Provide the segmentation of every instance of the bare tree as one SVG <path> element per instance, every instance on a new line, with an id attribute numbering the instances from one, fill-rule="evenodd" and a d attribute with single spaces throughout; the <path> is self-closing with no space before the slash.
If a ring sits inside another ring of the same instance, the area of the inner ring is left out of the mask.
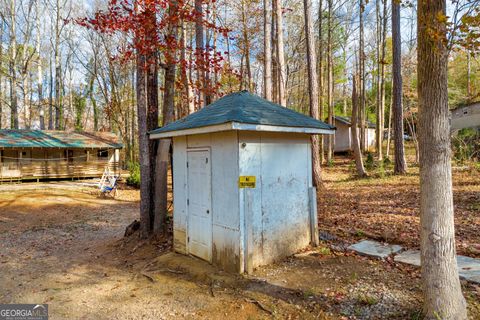
<path id="1" fill-rule="evenodd" d="M 333 0 L 327 0 L 328 8 L 327 31 L 327 73 L 328 77 L 327 80 L 328 86 L 327 90 L 328 110 L 328 123 L 332 125 L 334 124 L 334 101 L 333 92 L 334 88 L 333 79 L 333 41 L 332 37 L 333 29 Z M 334 149 L 334 136 L 329 134 L 328 139 L 327 162 L 329 163 L 332 161 Z"/>
<path id="2" fill-rule="evenodd" d="M 353 146 L 353 149 L 357 174 L 361 178 L 367 176 L 363 163 L 362 152 L 361 152 L 358 134 L 359 130 L 358 125 L 358 108 L 359 102 L 357 89 L 359 76 L 356 73 L 353 77 L 352 96 L 352 113 L 351 130 Z"/>
<path id="3" fill-rule="evenodd" d="M 385 123 L 385 75 L 386 53 L 386 48 L 387 26 L 387 0 L 382 0 L 383 4 L 383 11 L 381 33 L 381 45 L 380 68 L 380 109 L 379 113 L 380 119 L 380 132 L 379 136 L 380 140 L 377 142 L 378 154 L 378 159 L 383 161 L 383 151 L 382 149 Z"/>
<path id="4" fill-rule="evenodd" d="M 379 161 L 383 160 L 383 152 L 382 148 L 383 138 L 383 130 L 384 126 L 383 121 L 383 113 L 384 113 L 382 101 L 382 85 L 384 88 L 384 66 L 383 61 L 385 46 L 384 48 L 382 16 L 380 2 L 383 0 L 376 0 L 376 55 L 377 61 L 376 65 L 377 69 L 376 80 L 376 130 L 375 134 L 376 150 Z"/>
<path id="5" fill-rule="evenodd" d="M 250 40 L 247 22 L 247 6 L 245 2 L 247 0 L 241 0 L 241 7 L 242 25 L 243 47 L 243 54 L 245 59 L 246 79 L 246 86 L 247 90 L 252 91 L 252 75 L 250 57 Z"/>
<path id="6" fill-rule="evenodd" d="M 402 101 L 402 86 L 401 63 L 401 46 L 400 13 L 400 4 L 398 0 L 392 0 L 392 38 L 393 56 L 392 73 L 393 81 L 392 92 L 393 98 L 391 106 L 393 113 L 394 146 L 395 150 L 394 154 L 395 160 L 394 170 L 395 174 L 405 174 L 407 169 L 407 165 L 405 160 L 404 141 L 403 108 Z"/>
<path id="7" fill-rule="evenodd" d="M 191 79 L 186 69 L 187 68 L 180 68 L 181 78 L 183 85 L 185 93 L 185 99 L 187 100 L 188 110 L 188 114 L 194 113 L 195 109 L 195 103 L 191 83 Z M 182 43 L 181 50 L 181 60 L 187 62 L 186 48 L 187 50 L 187 26 L 182 19 L 181 26 L 181 34 L 182 40 L 181 38 Z"/>
<path id="8" fill-rule="evenodd" d="M 309 97 L 310 115 L 314 118 L 319 120 L 318 103 L 318 84 L 316 68 L 316 62 L 315 41 L 313 34 L 312 9 L 312 5 L 311 0 L 304 0 L 304 8 L 305 30 L 307 49 L 308 84 Z M 312 156 L 313 178 L 315 187 L 320 187 L 322 183 L 321 178 L 321 163 L 319 145 L 320 136 L 316 135 L 311 135 L 312 151 Z"/>
<path id="9" fill-rule="evenodd" d="M 3 49 L 4 26 L 4 15 L 0 13 L 0 129 L 2 129 L 3 121 L 3 111 L 4 97 L 3 76 L 3 59 L 4 61 L 3 54 L 4 54 Z"/>
<path id="10" fill-rule="evenodd" d="M 446 29 L 446 0 L 419 0 L 417 21 L 418 47 L 417 55 L 418 71 L 419 125 L 420 165 L 420 235 L 422 276 L 424 295 L 424 313 L 426 319 L 453 319 L 458 320 L 467 319 L 466 303 L 461 290 L 456 258 L 452 185 L 450 147 L 450 127 L 449 123 L 447 70 L 448 56 Z M 398 14 L 397 9 L 393 15 Z M 395 136 L 400 134 L 396 131 Z"/>
<path id="11" fill-rule="evenodd" d="M 319 0 L 318 23 L 318 41 L 319 45 L 318 54 L 318 79 L 319 85 L 318 83 L 319 91 L 319 117 L 323 122 L 324 106 L 324 97 L 323 93 L 324 89 L 323 72 L 323 50 L 324 52 L 323 44 L 323 29 L 322 31 L 323 23 L 323 0 Z M 320 139 L 320 162 L 323 162 L 324 152 L 324 139 Z"/>
<path id="12" fill-rule="evenodd" d="M 155 184 L 155 215 L 153 227 L 154 234 L 158 234 L 166 232 L 167 203 L 168 186 L 167 182 L 168 168 L 170 158 L 169 154 L 171 143 L 171 139 L 160 139 L 157 143 L 156 165 L 155 169 L 156 173 Z M 176 49 L 171 52 L 165 53 L 165 71 L 164 84 L 165 90 L 163 98 L 162 113 L 163 122 L 162 125 L 166 125 L 174 120 L 174 109 L 176 64 Z M 177 37 L 178 27 L 175 19 L 174 22 L 170 23 L 168 32 L 168 36 L 172 41 L 176 41 Z M 175 12 L 177 7 L 176 1 L 172 1 L 171 7 L 169 8 L 169 12 Z"/>
<path id="13" fill-rule="evenodd" d="M 10 43 L 9 72 L 9 76 L 10 96 L 10 100 L 11 118 L 10 125 L 12 129 L 19 129 L 18 109 L 17 86 L 17 52 L 16 29 L 16 0 L 10 0 Z"/>
<path id="14" fill-rule="evenodd" d="M 264 61 L 264 97 L 268 100 L 272 101 L 272 72 L 271 39 L 271 31 L 272 27 L 271 22 L 271 6 L 269 0 L 264 0 Z"/>
<path id="15" fill-rule="evenodd" d="M 285 57 L 284 50 L 283 27 L 283 18 L 282 5 L 281 0 L 277 0 L 272 2 L 275 5 L 276 41 L 277 65 L 278 67 L 277 75 L 278 73 L 278 87 L 279 103 L 283 106 L 287 106 L 286 89 L 286 74 Z"/>
<path id="16" fill-rule="evenodd" d="M 203 0 L 195 0 L 194 3 L 196 16 L 195 25 L 195 38 L 196 52 L 198 63 L 200 66 L 197 70 L 197 80 L 199 91 L 198 99 L 197 104 L 197 108 L 202 108 L 205 104 L 207 100 L 206 94 L 206 85 L 207 87 L 205 76 L 205 61 L 203 52 L 205 48 L 204 43 L 204 38 L 203 15 Z"/>
<path id="17" fill-rule="evenodd" d="M 37 83 L 38 103 L 37 107 L 38 109 L 40 130 L 45 130 L 45 120 L 43 106 L 43 74 L 42 70 L 41 47 L 41 33 L 40 18 L 41 14 L 40 7 L 40 1 L 36 1 L 36 42 L 37 64 Z"/>
<path id="18" fill-rule="evenodd" d="M 366 76 L 365 71 L 365 56 L 364 33 L 364 18 L 365 4 L 365 0 L 360 0 L 359 3 L 359 74 L 359 86 L 360 94 L 359 92 L 360 99 L 359 108 L 360 134 L 360 146 L 363 153 L 366 149 L 365 142 L 366 138 L 365 121 L 366 98 L 365 93 L 365 80 Z"/>

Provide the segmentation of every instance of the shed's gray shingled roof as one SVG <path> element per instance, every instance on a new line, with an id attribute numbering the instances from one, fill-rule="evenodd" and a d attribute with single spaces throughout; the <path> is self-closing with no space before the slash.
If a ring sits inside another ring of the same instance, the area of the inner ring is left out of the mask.
<path id="1" fill-rule="evenodd" d="M 225 96 L 202 109 L 184 118 L 157 129 L 150 132 L 152 134 L 190 129 L 233 122 L 247 124 L 310 128 L 330 130 L 335 130 L 333 126 L 279 105 L 252 94 L 247 91 L 239 91 Z"/>

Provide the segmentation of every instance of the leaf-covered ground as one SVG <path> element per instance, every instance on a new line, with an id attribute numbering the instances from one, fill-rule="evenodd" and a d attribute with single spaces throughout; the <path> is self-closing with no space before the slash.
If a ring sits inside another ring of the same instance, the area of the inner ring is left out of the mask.
<path id="1" fill-rule="evenodd" d="M 365 238 L 370 238 L 391 243 L 400 244 L 409 248 L 419 248 L 419 184 L 418 167 L 413 166 L 409 168 L 407 176 L 394 176 L 389 168 L 380 173 L 378 169 L 370 171 L 370 177 L 365 179 L 355 179 L 354 174 L 354 168 L 349 157 L 338 157 L 333 166 L 324 168 L 323 175 L 326 188 L 320 190 L 318 200 L 319 222 L 320 229 L 341 237 L 350 242 Z M 457 248 L 457 253 L 480 258 L 480 167 L 474 163 L 467 166 L 453 166 L 453 183 Z"/>
<path id="2" fill-rule="evenodd" d="M 380 261 L 354 255 L 350 252 L 334 251 L 325 243 L 311 251 L 306 251 L 274 264 L 260 268 L 248 276 L 227 274 L 200 260 L 171 252 L 171 237 L 141 241 L 135 234 L 127 238 L 123 237 L 125 226 L 138 216 L 138 204 L 139 194 L 137 190 L 122 190 L 117 199 L 99 197 L 94 190 L 65 184 L 55 187 L 51 185 L 22 184 L 0 186 L 0 302 L 5 303 L 49 303 L 50 319 L 286 319 L 420 319 L 421 289 L 418 269 L 389 261 Z M 462 281 L 464 294 L 468 302 L 470 319 L 480 319 L 479 288 Z M 331 178 L 332 192 L 338 192 Z M 345 233 L 346 238 L 352 242 L 354 238 Z M 350 174 L 338 172 L 347 178 Z"/>

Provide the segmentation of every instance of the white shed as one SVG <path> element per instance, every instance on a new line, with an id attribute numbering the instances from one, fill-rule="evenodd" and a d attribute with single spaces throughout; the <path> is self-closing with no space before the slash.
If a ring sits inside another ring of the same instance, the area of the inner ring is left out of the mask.
<path id="1" fill-rule="evenodd" d="M 268 101 L 244 91 L 226 96 L 195 113 L 150 133 L 150 139 L 173 138 L 173 190 L 174 207 L 173 222 L 175 251 L 196 256 L 232 272 L 250 272 L 257 266 L 267 264 L 292 254 L 312 243 L 318 242 L 316 203 L 316 193 L 312 183 L 310 134 L 333 134 L 334 128 L 327 124 Z"/>
<path id="2" fill-rule="evenodd" d="M 352 140 L 351 119 L 347 117 L 339 116 L 334 116 L 334 123 L 336 128 L 334 140 L 334 152 L 339 152 L 352 151 L 353 149 Z M 375 143 L 375 131 L 376 125 L 368 120 L 367 123 L 365 133 L 365 145 L 367 149 L 374 147 Z"/>
<path id="3" fill-rule="evenodd" d="M 480 128 L 480 102 L 476 102 L 471 104 L 458 107 L 451 111 L 451 130 L 459 130 L 465 128 L 476 128 L 474 127 Z"/>

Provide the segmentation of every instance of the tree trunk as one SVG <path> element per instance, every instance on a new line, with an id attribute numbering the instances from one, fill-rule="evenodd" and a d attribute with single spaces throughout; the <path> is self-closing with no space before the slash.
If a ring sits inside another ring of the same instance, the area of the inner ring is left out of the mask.
<path id="1" fill-rule="evenodd" d="M 195 110 L 195 106 L 193 94 L 189 76 L 187 71 L 187 67 L 181 67 L 180 70 L 183 85 L 187 102 L 188 108 L 188 114 L 192 114 Z M 181 60 L 185 62 L 187 61 L 186 51 L 187 45 L 187 37 L 186 26 L 183 20 L 181 24 L 182 34 Z"/>
<path id="2" fill-rule="evenodd" d="M 405 174 L 407 169 L 404 151 L 404 132 L 403 117 L 402 94 L 401 56 L 400 9 L 400 4 L 395 0 L 392 3 L 392 37 L 393 59 L 392 71 L 393 83 L 392 89 L 393 101 L 393 122 L 395 157 L 394 174 Z"/>
<path id="3" fill-rule="evenodd" d="M 327 97 L 328 103 L 328 123 L 334 126 L 334 105 L 333 92 L 334 88 L 333 79 L 333 46 L 332 42 L 333 22 L 332 23 L 333 5 L 332 0 L 328 0 L 328 19 L 327 52 L 327 63 L 328 85 Z M 334 135 L 329 135 L 328 138 L 327 163 L 330 164 L 333 158 L 334 148 Z"/>
<path id="4" fill-rule="evenodd" d="M 383 160 L 383 148 L 382 150 L 385 122 L 385 72 L 386 48 L 387 26 L 387 0 L 382 0 L 383 2 L 382 30 L 381 41 L 381 50 L 380 73 L 380 126 L 381 130 L 380 135 L 380 146 L 379 160 Z"/>
<path id="5" fill-rule="evenodd" d="M 11 0 L 10 5 L 11 22 L 10 31 L 10 59 L 9 63 L 10 81 L 10 90 L 11 126 L 12 129 L 19 129 L 18 109 L 17 86 L 16 66 L 17 58 L 17 53 L 16 30 L 16 7 L 15 0 Z"/>
<path id="6" fill-rule="evenodd" d="M 242 0 L 242 29 L 243 40 L 244 50 L 243 50 L 245 57 L 245 65 L 247 76 L 247 84 L 246 86 L 247 90 L 252 91 L 252 78 L 250 60 L 250 46 L 248 30 L 247 19 L 246 14 L 247 16 L 246 9 L 245 0 Z"/>
<path id="7" fill-rule="evenodd" d="M 195 30 L 196 52 L 198 62 L 197 73 L 197 79 L 199 95 L 197 104 L 198 108 L 202 108 L 206 102 L 206 89 L 205 72 L 204 49 L 205 51 L 204 42 L 204 38 L 203 15 L 203 0 L 194 0 L 196 18 L 195 21 Z"/>
<path id="8" fill-rule="evenodd" d="M 3 74 L 4 73 L 0 72 L 0 129 L 2 129 L 3 111 L 3 103 L 4 95 L 3 78 Z M 1 56 L 0 60 L 0 70 L 3 70 L 3 45 L 4 25 L 3 20 L 0 20 L 0 58 Z"/>
<path id="9" fill-rule="evenodd" d="M 158 127 L 159 110 L 158 109 L 158 52 L 153 52 L 147 56 L 147 129 L 146 133 L 150 132 Z M 155 188 L 155 182 L 156 176 L 155 172 L 156 166 L 156 156 L 157 142 L 149 139 L 147 134 L 149 162 L 150 166 L 148 184 L 149 182 L 149 196 L 150 204 L 149 208 L 150 218 L 150 232 L 153 228 L 155 215 L 155 204 L 156 200 L 155 197 L 156 193 Z M 155 19 L 152 12 L 152 20 Z M 153 22 L 152 25 L 156 25 Z"/>
<path id="10" fill-rule="evenodd" d="M 204 84 L 205 94 L 205 105 L 211 104 L 212 100 L 212 88 L 211 84 L 210 63 L 211 63 L 210 58 L 211 57 L 210 52 L 211 47 L 210 46 L 210 29 L 206 27 L 205 34 L 205 48 L 204 52 L 205 72 L 205 80 Z M 206 6 L 205 15 L 205 19 L 206 23 L 210 23 L 211 6 L 211 2 L 207 2 Z"/>
<path id="11" fill-rule="evenodd" d="M 55 73 L 55 130 L 62 130 L 63 118 L 63 106 L 61 89 L 62 89 L 61 69 L 60 54 L 60 4 L 59 0 L 56 0 L 56 13 L 55 36 L 54 51 Z"/>
<path id="12" fill-rule="evenodd" d="M 41 130 L 45 130 L 45 120 L 43 104 L 43 77 L 41 55 L 41 39 L 40 32 L 41 34 L 40 19 L 40 9 L 39 0 L 36 3 L 36 50 L 38 55 L 37 64 L 37 84 L 38 102 L 39 124 Z"/>
<path id="13" fill-rule="evenodd" d="M 390 101 L 389 114 L 387 137 L 387 141 L 386 156 L 389 157 L 390 155 L 391 133 L 392 129 L 392 114 L 393 114 L 392 110 L 393 102 L 392 104 L 393 99 L 393 95 L 392 93 Z"/>
<path id="14" fill-rule="evenodd" d="M 48 129 L 49 130 L 53 130 L 54 119 L 53 110 L 53 90 L 54 92 L 53 85 L 53 78 L 52 63 L 51 58 L 50 56 L 49 63 L 49 110 Z"/>
<path id="15" fill-rule="evenodd" d="M 150 217 L 150 192 L 149 188 L 150 184 L 150 168 L 149 145 L 147 131 L 147 88 L 146 84 L 147 80 L 146 71 L 146 56 L 137 52 L 137 78 L 136 82 L 137 102 L 138 133 L 139 149 L 140 181 L 140 232 L 142 237 L 145 238 L 149 235 L 150 231 L 151 218 Z"/>
<path id="16" fill-rule="evenodd" d="M 323 0 L 319 0 L 318 23 L 318 40 L 319 44 L 318 57 L 318 79 L 319 85 L 318 83 L 319 91 L 319 116 L 320 120 L 324 121 L 324 91 L 323 68 L 323 32 L 322 28 L 323 24 Z M 320 151 L 320 161 L 322 164 L 324 157 L 324 141 L 323 136 L 320 140 L 319 153 Z"/>
<path id="17" fill-rule="evenodd" d="M 360 73 L 359 78 L 360 99 L 359 112 L 358 110 L 360 125 L 360 147 L 362 152 L 365 152 L 366 148 L 365 141 L 365 132 L 366 134 L 365 125 L 365 109 L 366 105 L 365 86 L 365 61 L 364 38 L 364 20 L 365 0 L 360 0 L 359 2 L 360 8 L 359 15 L 359 30 L 360 36 L 359 43 L 359 69 Z"/>
<path id="18" fill-rule="evenodd" d="M 98 126 L 99 112 L 94 92 L 94 84 L 95 76 L 97 71 L 96 66 L 94 66 L 94 70 L 89 80 L 89 86 L 88 93 L 90 100 L 92 104 L 93 111 L 93 115 L 94 131 L 97 132 L 98 130 Z"/>
<path id="19" fill-rule="evenodd" d="M 276 4 L 277 0 L 272 0 L 272 21 L 271 25 L 272 25 L 271 31 L 272 47 L 271 46 L 272 52 L 271 54 L 272 58 L 272 95 L 273 97 L 272 101 L 276 103 L 280 103 L 279 94 L 279 87 L 278 66 L 277 43 L 277 34 L 276 30 L 277 28 L 276 19 L 277 21 L 276 14 Z"/>
<path id="20" fill-rule="evenodd" d="M 363 162 L 362 153 L 360 149 L 360 146 L 358 134 L 358 109 L 359 102 L 357 90 L 358 82 L 358 76 L 356 73 L 353 78 L 352 97 L 352 105 L 351 132 L 353 148 L 354 155 L 357 174 L 360 178 L 366 177 L 366 173 Z"/>
<path id="21" fill-rule="evenodd" d="M 472 97 L 471 82 L 471 57 L 470 50 L 468 49 L 466 50 L 467 60 L 467 98 L 469 102 L 471 98 Z"/>
<path id="22" fill-rule="evenodd" d="M 281 0 L 274 1 L 276 13 L 275 15 L 276 19 L 275 21 L 276 23 L 276 49 L 277 53 L 278 75 L 278 86 L 279 104 L 286 107 L 287 106 L 286 91 L 286 70 L 284 52 L 283 27 L 283 20 L 282 5 Z"/>
<path id="23" fill-rule="evenodd" d="M 305 30 L 307 49 L 308 84 L 309 97 L 310 115 L 317 120 L 319 119 L 318 106 L 318 83 L 316 69 L 316 64 L 315 41 L 313 34 L 312 9 L 312 5 L 311 0 L 304 0 L 304 8 Z M 321 174 L 321 166 L 319 145 L 320 135 L 311 135 L 312 151 L 312 157 L 313 179 L 314 184 L 317 188 L 322 185 Z"/>
<path id="24" fill-rule="evenodd" d="M 271 38 L 271 32 L 272 28 L 271 19 L 271 6 L 269 0 L 264 0 L 264 62 L 264 96 L 266 100 L 272 101 L 272 71 Z"/>
<path id="25" fill-rule="evenodd" d="M 378 160 L 381 161 L 383 160 L 382 142 L 383 142 L 382 109 L 381 98 L 382 74 L 381 70 L 382 62 L 381 50 L 382 42 L 382 28 L 380 8 L 380 4 L 381 0 L 376 0 L 376 28 L 377 41 L 376 46 L 377 70 L 376 81 L 377 79 L 376 94 L 376 126 L 375 135 L 376 149 Z"/>
<path id="26" fill-rule="evenodd" d="M 447 65 L 448 59 L 448 51 L 446 45 L 446 23 L 439 17 L 445 17 L 446 11 L 446 0 L 419 0 L 417 13 L 418 43 L 417 59 L 418 63 L 419 132 L 420 156 L 420 196 L 421 254 L 422 276 L 424 295 L 424 313 L 426 319 L 453 319 L 458 320 L 467 319 L 466 302 L 462 295 L 456 259 L 453 198 L 452 192 L 450 132 L 448 101 Z"/>
<path id="27" fill-rule="evenodd" d="M 159 139 L 157 146 L 156 166 L 155 191 L 155 215 L 153 229 L 154 234 L 160 234 L 166 232 L 166 221 L 168 206 L 168 202 L 167 198 L 168 192 L 168 168 L 170 157 L 170 152 L 171 139 Z M 174 120 L 175 77 L 176 73 L 176 51 L 170 52 L 165 56 L 166 61 L 164 87 L 165 89 L 163 98 L 162 115 L 163 121 L 162 126 L 165 126 Z M 175 42 L 177 38 L 178 27 L 175 23 L 168 27 L 171 40 Z M 170 10 L 176 11 L 176 2 L 172 2 Z"/>

